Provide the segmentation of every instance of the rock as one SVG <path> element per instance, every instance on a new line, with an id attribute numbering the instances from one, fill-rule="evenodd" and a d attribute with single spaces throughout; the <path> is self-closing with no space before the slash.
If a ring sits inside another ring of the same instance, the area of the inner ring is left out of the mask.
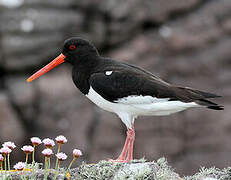
<path id="1" fill-rule="evenodd" d="M 43 169 L 37 167 L 33 168 L 34 172 L 28 169 L 23 171 L 8 171 L 5 173 L 1 173 L 0 177 L 7 177 L 13 180 L 17 180 L 25 178 L 38 180 L 43 179 L 47 176 L 47 179 L 53 180 L 54 179 L 60 180 L 73 179 L 83 180 L 94 179 L 102 180 L 106 179 L 115 180 L 131 180 L 136 179 L 147 180 L 184 180 L 218 180 L 225 179 L 225 180 L 230 178 L 230 167 L 224 169 L 214 168 L 208 168 L 202 167 L 197 173 L 192 176 L 186 176 L 182 178 L 169 166 L 165 158 L 161 158 L 154 162 L 147 162 L 143 159 L 135 160 L 129 163 L 113 163 L 109 161 L 101 161 L 96 164 L 87 164 L 83 162 L 79 167 L 72 169 L 67 174 L 65 168 L 59 169 L 59 173 L 53 169 L 51 169 L 47 172 Z"/>
<path id="2" fill-rule="evenodd" d="M 154 162 L 145 162 L 145 160 L 140 159 L 142 160 L 134 160 L 133 162 L 129 163 L 114 163 L 107 161 L 102 161 L 96 164 L 83 164 L 78 168 L 72 170 L 71 173 L 71 178 L 76 179 L 81 179 L 79 180 L 86 179 L 104 179 L 121 180 L 126 179 L 130 180 L 135 179 L 146 179 L 155 180 L 160 179 L 167 180 L 171 179 L 172 180 L 179 180 L 180 178 L 178 174 L 173 171 L 172 170 L 167 164 L 165 160 L 161 159 L 156 163 Z"/>
<path id="3" fill-rule="evenodd" d="M 1 129 L 0 133 L 1 141 L 1 142 L 10 141 L 17 142 L 17 144 L 21 144 L 24 140 L 25 135 L 25 131 L 20 121 L 16 111 L 14 109 L 9 102 L 10 102 L 8 97 L 7 96 L 4 92 L 0 92 L 0 111 L 1 119 L 0 117 Z"/>
<path id="4" fill-rule="evenodd" d="M 135 160 L 130 163 L 112 163 L 108 161 L 101 161 L 96 164 L 86 164 L 84 163 L 79 167 L 71 170 L 70 175 L 71 173 L 71 178 L 80 180 L 87 179 L 103 179 L 122 180 L 129 179 L 127 180 L 139 179 L 146 180 L 144 179 L 153 180 L 160 180 L 158 179 L 167 180 L 211 180 L 230 179 L 230 167 L 224 169 L 212 168 L 208 168 L 202 167 L 199 172 L 191 176 L 186 176 L 182 178 L 175 172 L 172 169 L 167 163 L 165 158 L 161 158 L 154 162 L 146 162 L 143 159 L 139 160 Z"/>

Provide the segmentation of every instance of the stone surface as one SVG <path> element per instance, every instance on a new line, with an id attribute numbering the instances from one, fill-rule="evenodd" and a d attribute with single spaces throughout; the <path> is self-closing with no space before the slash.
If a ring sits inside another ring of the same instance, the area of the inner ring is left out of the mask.
<path id="1" fill-rule="evenodd" d="M 0 134 L 1 140 L 2 142 L 7 141 L 11 141 L 19 143 L 19 144 L 23 142 L 24 140 L 25 133 L 23 127 L 24 126 L 20 123 L 19 118 L 16 111 L 14 109 L 9 102 L 9 98 L 2 92 L 0 92 L 0 112 L 1 116 L 0 120 L 1 128 Z"/>
<path id="2" fill-rule="evenodd" d="M 152 180 L 156 180 L 160 179 L 167 180 L 179 180 L 180 178 L 181 177 L 170 168 L 164 158 L 163 158 L 161 159 L 160 159 L 156 162 L 145 162 L 145 160 L 144 159 L 136 160 L 130 163 L 114 163 L 107 161 L 100 161 L 99 163 L 95 164 L 84 164 L 84 163 L 79 167 L 71 171 L 71 178 L 76 179 L 100 179 L 123 180 L 127 179 L 128 180 L 138 179 L 145 180 L 145 179 Z"/>
<path id="3" fill-rule="evenodd" d="M 125 139 L 126 129 L 117 116 L 103 111 L 96 107 L 76 89 L 71 79 L 71 69 L 69 65 L 63 65 L 56 68 L 39 79 L 29 84 L 24 80 L 59 54 L 64 40 L 71 36 L 79 36 L 89 39 L 98 47 L 101 54 L 143 67 L 171 83 L 179 85 L 189 86 L 199 89 L 216 93 L 225 96 L 217 101 L 225 106 L 225 110 L 219 112 L 203 109 L 194 109 L 166 117 L 139 117 L 136 121 L 135 157 L 140 159 L 144 156 L 149 160 L 157 159 L 162 156 L 167 157 L 170 163 L 178 173 L 186 175 L 195 173 L 200 166 L 216 166 L 220 168 L 226 167 L 231 160 L 229 153 L 231 149 L 230 141 L 231 129 L 230 113 L 231 91 L 231 53 L 230 49 L 231 43 L 230 37 L 231 33 L 231 0 L 212 1 L 208 0 L 149 0 L 145 1 L 131 0 L 124 2 L 120 0 L 89 0 L 79 1 L 69 0 L 45 1 L 35 0 L 13 1 L 17 4 L 11 4 L 7 1 L 0 1 L 0 19 L 1 23 L 0 30 L 0 118 L 1 124 L 0 141 L 12 140 L 17 141 L 18 146 L 28 142 L 31 136 L 49 137 L 53 138 L 61 134 L 65 135 L 69 141 L 62 149 L 71 156 L 72 148 L 80 148 L 84 153 L 83 159 L 88 162 L 96 162 L 103 159 L 116 158 L 120 152 Z M 19 159 L 24 160 L 24 154 L 18 149 L 15 153 Z"/>
<path id="4" fill-rule="evenodd" d="M 27 179 L 40 180 L 47 176 L 47 179 L 54 180 L 52 179 L 63 180 L 71 179 L 86 180 L 93 179 L 102 180 L 106 179 L 111 180 L 135 180 L 133 179 L 142 180 L 226 180 L 230 179 L 230 167 L 222 169 L 216 168 L 209 168 L 201 167 L 199 171 L 195 174 L 191 176 L 187 176 L 181 177 L 172 168 L 167 162 L 165 158 L 161 158 L 154 162 L 147 162 L 143 159 L 135 160 L 129 163 L 113 163 L 109 161 L 101 161 L 95 164 L 87 164 L 83 162 L 81 165 L 76 168 L 70 169 L 69 173 L 67 173 L 65 168 L 61 168 L 58 172 L 53 169 L 49 169 L 47 172 L 43 169 L 38 167 L 38 164 L 35 164 L 33 171 L 28 169 L 21 171 L 9 171 L 1 173 L 0 174 L 1 179 L 6 177 L 13 180 Z"/>

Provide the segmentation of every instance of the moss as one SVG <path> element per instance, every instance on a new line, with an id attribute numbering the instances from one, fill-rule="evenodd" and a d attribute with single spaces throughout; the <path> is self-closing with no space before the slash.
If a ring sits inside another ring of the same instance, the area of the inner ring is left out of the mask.
<path id="1" fill-rule="evenodd" d="M 192 176 L 185 177 L 182 179 L 187 180 L 201 180 L 206 177 L 215 178 L 215 179 L 224 180 L 231 180 L 231 167 L 230 167 L 223 169 L 219 169 L 214 167 L 212 168 L 206 168 L 202 167 L 199 171 L 199 172 Z"/>

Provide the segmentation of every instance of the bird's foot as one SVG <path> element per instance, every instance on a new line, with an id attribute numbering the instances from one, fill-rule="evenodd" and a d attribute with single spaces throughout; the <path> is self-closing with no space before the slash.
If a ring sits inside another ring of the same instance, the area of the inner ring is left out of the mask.
<path id="1" fill-rule="evenodd" d="M 110 162 L 117 163 L 128 163 L 130 161 L 128 160 L 123 159 L 119 159 L 113 160 L 114 159 L 109 159 Z"/>

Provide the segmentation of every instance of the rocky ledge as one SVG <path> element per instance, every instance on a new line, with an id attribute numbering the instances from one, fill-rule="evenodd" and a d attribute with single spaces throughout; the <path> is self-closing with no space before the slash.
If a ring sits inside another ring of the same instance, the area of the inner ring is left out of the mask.
<path id="1" fill-rule="evenodd" d="M 160 158 L 159 160 L 151 162 L 147 162 L 143 159 L 135 160 L 130 163 L 114 163 L 106 161 L 101 161 L 96 164 L 83 164 L 79 167 L 71 171 L 71 179 L 86 180 L 99 180 L 103 179 L 110 180 L 231 180 L 231 168 L 222 169 L 222 170 L 214 167 L 212 168 L 201 168 L 198 173 L 192 176 L 182 177 L 171 168 L 168 164 L 165 158 Z"/>
<path id="2" fill-rule="evenodd" d="M 42 180 L 47 177 L 48 180 L 95 180 L 231 180 L 231 167 L 223 169 L 214 168 L 201 168 L 198 173 L 192 176 L 182 177 L 171 168 L 168 164 L 165 158 L 161 158 L 156 161 L 151 162 L 147 162 L 145 159 L 135 160 L 130 163 L 115 163 L 107 161 L 101 161 L 96 164 L 87 164 L 83 162 L 78 168 L 73 169 L 65 176 L 64 169 L 60 169 L 60 173 L 56 173 L 53 169 L 46 174 L 44 170 L 40 169 L 36 169 L 34 172 L 30 171 L 13 171 L 6 174 L 2 173 L 4 179 L 19 180 L 23 179 L 38 180 Z"/>

